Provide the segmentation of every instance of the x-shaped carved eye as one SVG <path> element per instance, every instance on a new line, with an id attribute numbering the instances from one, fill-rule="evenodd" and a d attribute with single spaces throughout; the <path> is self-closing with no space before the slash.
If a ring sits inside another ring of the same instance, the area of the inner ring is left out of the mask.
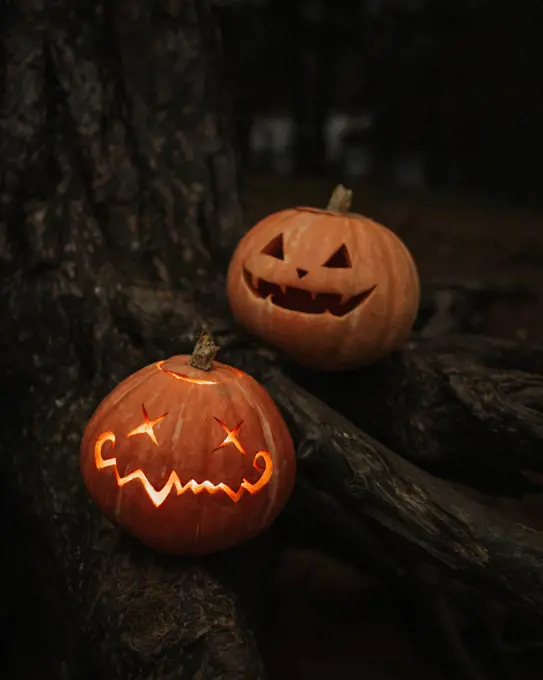
<path id="1" fill-rule="evenodd" d="M 342 244 L 329 259 L 325 262 L 323 266 L 329 268 L 351 268 L 352 266 L 351 259 L 346 246 Z"/>
<path id="2" fill-rule="evenodd" d="M 271 241 L 263 248 L 262 253 L 270 256 L 280 260 L 284 260 L 284 255 L 283 236 L 284 235 L 280 234 Z"/>

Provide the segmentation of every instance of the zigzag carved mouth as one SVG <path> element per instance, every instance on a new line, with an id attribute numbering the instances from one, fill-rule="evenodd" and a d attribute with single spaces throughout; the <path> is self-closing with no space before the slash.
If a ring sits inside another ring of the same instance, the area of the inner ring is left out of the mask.
<path id="1" fill-rule="evenodd" d="M 338 317 L 345 316 L 367 300 L 374 290 L 376 285 L 361 293 L 347 298 L 335 293 L 314 293 L 300 288 L 289 286 L 283 286 L 254 277 L 244 266 L 243 272 L 245 282 L 254 295 L 262 299 L 271 298 L 272 303 L 284 309 L 311 314 L 322 314 L 327 312 Z"/>

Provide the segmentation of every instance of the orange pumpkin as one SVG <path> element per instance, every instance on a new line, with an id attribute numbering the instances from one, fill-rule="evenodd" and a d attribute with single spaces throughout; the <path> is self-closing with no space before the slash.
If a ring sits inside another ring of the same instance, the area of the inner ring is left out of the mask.
<path id="1" fill-rule="evenodd" d="M 284 210 L 269 216 L 254 226 L 240 241 L 229 266 L 227 286 L 229 302 L 234 315 L 250 332 L 282 349 L 301 364 L 325 370 L 347 369 L 371 363 L 399 346 L 410 334 L 418 310 L 420 287 L 416 266 L 406 246 L 392 231 L 368 218 L 348 212 L 352 193 L 340 185 L 335 191 L 326 210 L 304 207 Z"/>
<path id="2" fill-rule="evenodd" d="M 290 434 L 276 406 L 264 388 L 246 373 L 212 360 L 217 348 L 207 336 L 202 336 L 192 356 L 177 356 L 149 365 L 125 379 L 102 401 L 86 427 L 81 446 L 81 468 L 87 489 L 106 517 L 148 546 L 161 551 L 178 554 L 204 554 L 224 549 L 256 536 L 276 518 L 292 491 L 295 474 L 295 456 Z"/>

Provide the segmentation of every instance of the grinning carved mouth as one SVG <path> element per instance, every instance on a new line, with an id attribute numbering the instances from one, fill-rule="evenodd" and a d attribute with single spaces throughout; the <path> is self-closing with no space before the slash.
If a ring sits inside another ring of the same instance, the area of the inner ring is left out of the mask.
<path id="1" fill-rule="evenodd" d="M 292 286 L 283 286 L 260 279 L 254 276 L 244 267 L 243 271 L 245 282 L 254 295 L 262 299 L 271 298 L 272 303 L 282 308 L 309 314 L 322 314 L 327 312 L 338 317 L 343 317 L 364 302 L 372 293 L 376 285 L 357 295 L 347 298 L 335 293 L 315 293 Z"/>

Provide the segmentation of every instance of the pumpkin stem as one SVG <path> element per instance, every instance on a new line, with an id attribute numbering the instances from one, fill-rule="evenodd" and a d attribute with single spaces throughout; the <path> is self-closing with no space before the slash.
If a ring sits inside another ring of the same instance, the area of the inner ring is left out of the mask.
<path id="1" fill-rule="evenodd" d="M 345 213 L 349 211 L 351 206 L 353 191 L 344 187 L 344 186 L 340 184 L 334 190 L 326 208 L 329 211 L 341 213 Z"/>
<path id="2" fill-rule="evenodd" d="M 214 359 L 219 350 L 219 346 L 215 344 L 211 336 L 207 331 L 203 331 L 200 336 L 195 346 L 189 362 L 190 366 L 205 371 L 209 371 L 212 367 Z"/>

